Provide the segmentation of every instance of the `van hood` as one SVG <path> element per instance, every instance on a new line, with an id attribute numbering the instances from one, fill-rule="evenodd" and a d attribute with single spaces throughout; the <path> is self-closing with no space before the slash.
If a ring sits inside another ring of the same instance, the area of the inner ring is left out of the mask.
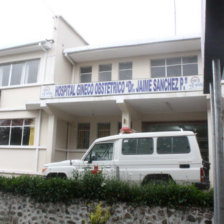
<path id="1" fill-rule="evenodd" d="M 44 167 L 51 167 L 66 166 L 74 166 L 83 164 L 83 160 L 66 160 L 64 161 L 58 162 L 45 164 Z"/>

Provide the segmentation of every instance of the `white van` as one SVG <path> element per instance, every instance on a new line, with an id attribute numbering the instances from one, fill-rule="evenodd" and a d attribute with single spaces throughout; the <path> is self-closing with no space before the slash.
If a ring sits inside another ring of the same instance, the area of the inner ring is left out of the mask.
<path id="1" fill-rule="evenodd" d="M 204 185 L 204 173 L 201 155 L 195 134 L 189 131 L 172 131 L 168 132 L 153 132 L 122 134 L 96 139 L 84 155 L 81 160 L 68 160 L 60 162 L 47 164 L 43 170 L 43 175 L 47 177 L 53 177 L 57 176 L 71 178 L 73 177 L 74 171 L 83 172 L 87 170 L 93 173 L 100 172 L 109 177 L 115 177 L 121 180 L 138 182 L 142 183 L 157 182 L 163 181 L 164 182 L 173 181 L 177 183 L 194 183 L 198 185 Z"/>

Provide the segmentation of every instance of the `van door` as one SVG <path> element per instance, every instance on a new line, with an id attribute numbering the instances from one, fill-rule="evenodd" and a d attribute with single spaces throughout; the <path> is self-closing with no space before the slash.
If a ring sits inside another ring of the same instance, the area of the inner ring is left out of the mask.
<path id="1" fill-rule="evenodd" d="M 101 173 L 101 172 L 107 176 L 108 177 L 112 177 L 115 175 L 115 171 L 114 160 L 113 161 L 114 155 L 114 143 L 112 142 L 101 142 L 95 144 L 87 155 L 84 160 L 84 169 L 89 171 L 94 174 L 97 173 Z"/>

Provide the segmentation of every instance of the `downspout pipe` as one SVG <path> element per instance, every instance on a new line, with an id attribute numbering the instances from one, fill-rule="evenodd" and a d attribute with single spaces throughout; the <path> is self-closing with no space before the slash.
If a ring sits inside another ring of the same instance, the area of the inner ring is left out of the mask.
<path id="1" fill-rule="evenodd" d="M 41 123 L 42 111 L 41 109 L 39 110 L 38 121 L 37 131 L 36 142 L 37 140 L 36 145 L 36 159 L 35 170 L 37 174 L 38 172 L 39 156 L 40 138 L 40 131 Z"/>

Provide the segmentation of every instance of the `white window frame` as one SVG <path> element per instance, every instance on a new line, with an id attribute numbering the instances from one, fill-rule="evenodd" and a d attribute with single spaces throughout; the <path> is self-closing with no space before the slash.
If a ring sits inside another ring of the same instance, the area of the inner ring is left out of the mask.
<path id="1" fill-rule="evenodd" d="M 90 75 L 90 82 L 92 82 L 92 66 L 84 66 L 80 67 L 80 83 L 84 83 L 86 82 L 81 82 L 81 76 L 84 75 Z M 81 72 L 82 68 L 91 68 L 91 72 L 83 73 Z M 88 82 L 87 81 L 87 83 L 88 83 Z"/>
<path id="2" fill-rule="evenodd" d="M 8 88 L 12 87 L 25 86 L 34 85 L 38 84 L 40 69 L 40 58 L 35 58 L 31 59 L 22 61 L 16 61 L 9 63 L 0 64 L 0 66 L 9 65 L 10 67 L 9 71 L 9 75 L 8 84 L 5 86 L 0 86 L 0 88 Z M 37 79 L 35 83 L 25 83 L 25 75 L 26 67 L 29 61 L 35 61 L 38 60 L 39 62 L 39 64 L 37 74 Z M 12 69 L 14 64 L 18 64 L 16 63 L 22 63 L 23 65 L 22 70 L 21 79 L 19 84 L 13 85 L 11 83 L 12 73 Z"/>
<path id="3" fill-rule="evenodd" d="M 131 71 L 132 74 L 131 77 L 132 75 L 131 80 L 133 79 L 133 63 L 130 61 L 127 62 L 120 62 L 118 66 L 119 68 L 119 80 L 123 80 L 124 79 L 120 79 L 120 72 L 123 71 Z M 120 64 L 127 64 L 130 63 L 131 65 L 131 69 L 120 69 Z"/>
<path id="4" fill-rule="evenodd" d="M 100 78 L 100 74 L 107 72 L 109 73 L 110 71 L 110 80 L 107 81 L 111 81 L 112 79 L 112 64 L 100 64 L 99 67 L 99 75 L 98 80 L 101 82 Z M 104 66 L 105 65 L 110 65 L 111 67 L 111 69 L 109 70 L 104 71 L 100 71 L 100 66 Z"/>
<path id="5" fill-rule="evenodd" d="M 180 76 L 181 76 L 185 76 L 183 74 L 183 65 L 192 65 L 190 64 L 194 65 L 197 64 L 197 70 L 198 68 L 198 56 L 196 55 L 187 55 L 189 56 L 184 56 L 165 58 L 151 59 L 151 61 L 154 60 L 165 60 L 165 65 L 152 66 L 151 64 L 151 69 L 152 67 L 154 68 L 159 67 L 157 68 L 161 67 L 165 67 L 165 76 L 163 77 L 169 77 L 171 76 L 167 76 L 167 71 L 168 67 L 176 66 L 180 66 L 181 68 L 181 72 Z M 197 57 L 197 62 L 191 63 L 183 63 L 183 58 L 185 58 L 186 57 Z M 180 58 L 181 60 L 180 59 L 180 64 L 177 64 L 167 65 L 167 60 L 172 58 Z M 152 77 L 152 73 L 151 72 L 151 77 L 153 78 L 157 78 L 157 77 Z M 179 77 L 179 76 L 175 76 L 175 77 Z M 161 77 L 158 77 L 158 79 L 159 78 Z"/>

